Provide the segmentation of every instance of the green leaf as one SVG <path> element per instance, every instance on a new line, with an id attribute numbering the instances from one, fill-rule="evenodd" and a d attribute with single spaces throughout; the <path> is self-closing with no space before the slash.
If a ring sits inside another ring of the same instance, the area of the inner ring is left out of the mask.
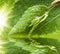
<path id="1" fill-rule="evenodd" d="M 10 39 L 6 42 L 8 43 L 2 44 L 2 45 L 4 49 L 3 53 L 4 51 L 5 53 L 6 54 L 21 54 L 19 53 L 26 54 L 37 54 L 35 53 L 40 54 L 57 54 L 57 52 L 54 46 L 50 46 L 46 45 L 48 46 L 40 45 L 35 45 L 32 43 L 33 44 L 28 44 L 30 43 L 25 41 L 27 40 L 19 40 L 17 41 L 13 39 Z M 22 44 L 22 42 L 23 42 L 23 43 Z"/>
<path id="2" fill-rule="evenodd" d="M 30 54 L 30 52 L 24 49 L 22 49 L 22 47 L 17 46 L 15 40 L 12 41 L 12 38 L 10 42 L 9 40 L 7 41 L 3 41 L 7 43 L 2 44 L 2 48 L 0 48 L 4 50 L 0 50 L 3 54 L 26 54 Z M 17 41 L 17 43 L 18 43 L 18 42 Z M 5 53 L 3 53 L 3 52 L 4 52 Z"/>
<path id="3" fill-rule="evenodd" d="M 19 33 L 26 31 L 29 26 L 30 25 L 32 20 L 37 19 L 38 22 L 39 20 L 38 19 L 42 20 L 41 19 L 41 15 L 43 18 L 43 16 L 47 10 L 48 8 L 46 6 L 42 5 L 37 5 L 33 6 L 27 9 L 22 16 L 22 19 L 21 17 L 19 21 L 18 21 L 16 25 L 14 25 L 14 26 L 10 32 L 10 34 L 15 34 L 13 33 L 21 32 Z"/>
<path id="4" fill-rule="evenodd" d="M 19 18 L 21 18 L 21 16 L 24 13 L 26 9 L 28 9 L 30 7 L 35 5 L 49 5 L 52 2 L 52 0 L 51 1 L 47 1 L 46 2 L 42 0 L 42 1 L 41 0 L 38 0 L 38 1 L 37 0 L 35 1 L 33 0 L 30 1 L 30 0 L 26 1 L 26 0 L 20 0 L 13 5 L 12 11 L 7 21 L 7 23 L 8 25 L 7 25 L 8 27 L 5 27 L 3 33 L 4 34 L 3 36 L 5 35 L 5 36 L 7 36 L 6 34 L 8 34 L 11 29 L 17 22 L 19 20 Z M 9 3 L 10 1 L 8 0 Z M 10 9 L 8 8 L 8 9 Z M 16 13 L 18 13 L 16 14 Z M 17 0 L 16 0 L 17 1 Z M 12 1 L 11 1 L 12 2 Z M 47 3 L 46 3 L 47 2 Z M 2 3 L 3 4 L 3 3 Z M 12 4 L 12 3 L 11 3 Z M 31 3 L 32 3 L 32 4 Z M 13 23 L 12 23 L 13 22 Z"/>
<path id="5" fill-rule="evenodd" d="M 22 30 L 26 32 L 23 33 L 17 33 L 19 32 L 18 30 L 16 34 L 10 35 L 8 35 L 8 34 L 14 26 L 14 24 L 15 26 L 18 21 L 19 21 L 20 17 L 23 22 L 22 16 L 23 16 L 25 11 L 30 7 L 37 5 L 40 5 L 49 6 L 53 0 L 48 1 L 50 0 L 18 0 L 20 1 L 14 0 L 2 0 L 4 1 L 0 0 L 0 6 L 1 4 L 0 9 L 0 10 L 4 10 L 3 15 L 6 15 L 7 17 L 7 24 L 4 28 L 2 34 L 0 35 L 0 39 L 2 36 L 5 40 L 5 38 L 8 39 L 11 37 L 12 38 L 14 38 L 18 40 L 19 39 L 23 38 L 23 41 L 25 37 L 26 39 L 28 35 L 27 35 L 31 28 L 27 28 L 25 31 L 24 29 Z M 31 36 L 33 38 L 37 38 L 36 41 L 40 43 L 42 46 L 45 45 L 51 46 L 49 45 L 54 46 L 55 46 L 58 52 L 59 53 L 57 53 L 55 54 L 60 54 L 60 9 L 60 4 L 59 4 L 51 10 L 49 14 L 48 18 L 46 18 L 46 20 L 38 25 L 38 26 L 33 32 Z M 7 47 L 6 48 L 5 52 L 8 51 L 6 54 L 8 54 L 11 50 L 12 54 L 14 53 L 15 54 L 16 51 L 16 53 L 17 54 L 17 53 L 20 54 L 18 53 L 23 54 L 21 53 L 25 54 L 23 53 L 26 52 L 26 54 L 31 54 L 29 53 L 33 54 L 37 54 L 36 53 L 40 54 L 40 52 L 41 54 L 40 49 L 37 48 L 37 53 L 36 51 L 32 51 L 31 53 L 31 50 L 27 50 L 29 49 L 27 48 L 31 46 L 31 49 L 35 49 L 35 48 L 34 44 L 33 47 L 30 45 L 27 44 L 27 46 L 25 45 L 27 42 L 22 41 L 18 41 L 22 43 L 18 44 L 16 44 L 16 42 L 11 44 L 12 47 L 12 48 L 7 49 L 10 45 L 10 44 L 6 44 L 8 45 L 3 47 Z M 1 44 L 2 43 L 4 42 L 2 42 L 0 43 L 0 46 L 4 46 L 2 45 Z M 13 46 L 14 44 L 19 45 L 17 46 Z M 1 49 L 0 47 L 1 50 L 0 51 L 2 50 L 5 51 L 3 49 L 5 48 Z M 5 54 L 4 52 L 2 53 L 0 53 L 1 54 Z M 45 50 L 45 49 L 48 50 L 46 48 L 42 49 Z M 46 52 L 42 52 L 43 54 Z M 26 50 L 25 51 L 26 48 L 28 49 Z M 22 52 L 23 50 L 25 52 Z M 29 26 L 31 23 L 30 21 L 30 23 Z M 32 24 L 34 24 L 33 22 Z M 29 41 L 28 39 L 27 41 Z M 50 49 L 49 47 L 48 49 Z M 20 51 L 21 49 L 22 51 Z M 51 52 L 50 54 L 52 54 Z M 5 8 L 2 8 L 3 7 Z M 4 18 L 5 20 L 5 17 Z M 23 48 L 20 48 L 21 47 Z"/>

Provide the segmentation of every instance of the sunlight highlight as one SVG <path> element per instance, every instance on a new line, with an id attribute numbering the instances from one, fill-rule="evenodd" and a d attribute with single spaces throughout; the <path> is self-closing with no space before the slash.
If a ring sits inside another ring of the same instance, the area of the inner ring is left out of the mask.
<path id="1" fill-rule="evenodd" d="M 10 15 L 11 9 L 7 6 L 9 5 L 5 4 L 0 8 L 0 35 L 1 33 L 4 29 L 3 28 L 7 26 L 7 21 L 9 13 Z"/>
<path id="2" fill-rule="evenodd" d="M 6 19 L 7 15 L 6 12 L 7 8 L 6 10 L 6 5 L 2 6 L 2 8 L 0 10 L 0 29 L 4 27 L 6 24 Z"/>
<path id="3" fill-rule="evenodd" d="M 1 11 L 0 12 L 0 28 L 4 27 L 6 25 L 6 21 L 4 13 Z"/>

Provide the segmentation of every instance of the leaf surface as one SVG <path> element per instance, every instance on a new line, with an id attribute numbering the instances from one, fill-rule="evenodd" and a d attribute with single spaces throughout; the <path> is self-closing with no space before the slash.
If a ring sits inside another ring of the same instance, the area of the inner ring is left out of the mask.
<path id="1" fill-rule="evenodd" d="M 4 38 L 5 39 L 6 38 L 7 39 L 8 38 L 9 39 L 9 38 L 14 38 L 18 40 L 18 39 L 21 39 L 22 38 L 24 40 L 24 38 L 28 38 L 28 33 L 31 28 L 30 28 L 28 30 L 27 25 L 30 25 L 31 22 L 30 22 L 28 24 L 26 23 L 26 27 L 25 27 L 25 23 L 21 22 L 25 20 L 25 21 L 30 21 L 30 18 L 26 20 L 23 18 L 27 16 L 23 16 L 25 11 L 29 8 L 36 5 L 45 5 L 45 6 L 49 6 L 53 0 L 51 0 L 49 1 L 49 0 L 19 0 L 18 2 L 17 0 L 12 0 L 10 1 L 10 0 L 3 0 L 4 1 L 0 0 L 1 1 L 0 4 L 2 5 L 0 6 L 0 11 L 1 9 L 5 11 L 3 13 L 4 16 L 8 16 L 6 17 L 7 21 L 6 21 L 7 25 L 4 28 L 2 34 L 0 35 L 0 37 Z M 32 38 L 37 38 L 35 40 L 43 46 L 43 45 L 49 45 L 50 46 L 51 45 L 51 46 L 55 46 L 58 52 L 58 54 L 60 54 L 60 4 L 57 5 L 55 8 L 52 9 L 52 10 L 49 12 L 49 16 L 47 17 L 48 18 L 37 26 L 37 28 L 33 32 L 31 36 Z M 23 41 L 19 41 L 19 42 L 22 42 L 19 44 L 20 46 L 16 48 L 13 46 L 14 44 L 11 44 L 11 43 L 8 46 L 6 46 L 6 51 L 9 51 L 6 54 L 8 54 L 11 51 L 11 54 L 15 53 L 15 52 L 19 54 L 19 53 L 23 53 L 24 54 L 24 52 L 26 52 L 26 54 L 35 54 L 37 53 L 40 54 L 41 52 L 40 52 L 40 49 L 37 49 L 37 52 L 36 51 L 33 51 L 31 52 L 31 50 L 28 50 L 28 47 L 30 47 L 30 45 L 26 46 L 26 48 L 25 47 L 24 45 L 25 45 L 25 43 L 28 43 Z M 19 29 L 15 33 L 13 32 L 12 33 L 14 33 L 13 35 L 8 35 L 11 31 L 15 25 L 18 26 L 16 25 L 20 18 L 22 19 L 20 20 L 21 24 L 18 23 L 19 25 L 24 24 L 22 28 L 24 28 L 24 29 L 21 29 L 21 31 L 26 31 L 21 33 L 20 32 Z M 11 49 L 9 48 L 9 49 L 7 49 L 9 46 L 11 44 L 12 48 Z M 25 49 L 27 48 L 27 53 Z M 45 52 L 42 52 L 43 54 L 45 54 Z M 34 48 L 31 46 L 31 49 Z M 0 44 L 0 46 L 4 46 Z M 23 49 L 20 48 L 19 47 L 22 47 Z M 27 29 L 25 30 L 25 28 L 27 28 Z M 2 8 L 3 6 L 4 8 Z M 20 44 L 22 44 L 22 46 Z M 2 54 L 4 54 L 3 52 Z M 19 50 L 22 50 L 22 51 Z M 1 32 L 1 30 L 0 31 Z M 2 49 L 0 48 L 0 49 Z M 16 51 L 15 50 L 16 49 Z M 45 50 L 43 49 L 43 50 Z M 4 9 L 5 9 L 5 10 Z M 29 11 L 28 11 L 29 12 Z M 1 13 L 1 12 L 0 12 Z M 6 15 L 5 14 L 6 14 Z M 27 14 L 26 14 L 27 15 Z M 23 17 L 22 16 L 23 16 Z M 31 16 L 30 16 L 31 17 Z M 21 17 L 22 17 L 22 18 Z M 19 32 L 19 33 L 18 33 Z M 27 40 L 28 41 L 28 40 Z M 18 41 L 17 41 L 18 42 Z M 16 44 L 16 43 L 15 43 Z M 18 45 L 18 44 L 17 44 Z M 35 48 L 35 47 L 34 47 Z M 46 49 L 46 48 L 45 48 Z M 11 50 L 12 50 L 12 51 Z M 16 51 L 17 51 L 17 52 Z M 22 52 L 23 51 L 23 52 Z M 51 54 L 51 53 L 50 54 Z"/>

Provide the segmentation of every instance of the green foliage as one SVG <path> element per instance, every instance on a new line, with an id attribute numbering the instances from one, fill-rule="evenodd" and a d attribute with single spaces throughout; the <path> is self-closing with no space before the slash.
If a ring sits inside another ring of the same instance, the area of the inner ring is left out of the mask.
<path id="1" fill-rule="evenodd" d="M 2 46 L 4 48 L 0 48 L 0 51 L 2 52 L 2 51 L 6 53 L 4 53 L 0 53 L 1 54 L 60 54 L 60 4 L 59 4 L 51 10 L 50 11 L 48 14 L 46 13 L 48 10 L 48 8 L 47 8 L 51 3 L 53 0 L 48 1 L 50 0 L 2 0 L 4 1 L 0 0 L 1 1 L 0 4 L 1 6 L 0 5 L 0 10 L 2 9 L 4 11 L 3 14 L 4 16 L 4 12 L 5 13 L 7 17 L 6 18 L 7 20 L 6 21 L 7 25 L 5 26 L 4 27 L 2 31 L 1 32 L 1 28 L 0 31 L 2 34 L 0 36 L 1 40 L 0 43 L 1 41 L 0 47 Z M 30 43 L 33 42 L 29 40 L 28 37 L 30 35 L 28 35 L 31 30 L 32 30 L 31 35 L 30 33 L 31 38 L 38 42 L 39 43 L 38 45 L 34 43 Z M 5 41 L 5 39 L 7 43 L 4 43 Z M 45 16 L 48 15 L 48 17 Z M 1 7 L 3 7 L 4 5 L 4 8 Z M 35 18 L 37 17 L 38 19 Z M 41 17 L 42 16 L 44 17 Z M 35 26 L 36 25 L 38 26 Z M 3 42 L 3 45 L 2 43 Z"/>
<path id="2" fill-rule="evenodd" d="M 10 33 L 14 34 L 13 33 L 21 32 L 19 33 L 26 31 L 27 31 L 27 29 L 31 23 L 32 20 L 36 20 L 37 22 L 38 23 L 35 22 L 32 23 L 36 23 L 36 24 L 39 23 L 40 20 L 43 20 L 41 19 L 45 16 L 43 16 L 47 10 L 47 7 L 42 5 L 37 5 L 29 8 L 28 8 L 22 16 L 22 18 L 19 18 L 21 19 L 17 22 L 16 26 L 15 24 L 14 26 L 10 32 Z M 34 25 L 34 24 L 33 24 L 33 25 Z"/>
<path id="3" fill-rule="evenodd" d="M 54 46 L 50 46 L 46 45 L 47 46 L 43 45 L 36 45 L 32 43 L 33 44 L 28 43 L 31 41 L 27 42 L 24 42 L 27 40 L 19 40 L 17 41 L 13 39 L 9 39 L 11 40 L 7 40 L 9 41 L 3 45 L 4 49 L 6 54 L 15 54 L 13 53 L 18 54 L 22 54 L 20 53 L 25 54 L 37 54 L 35 53 L 40 54 L 57 54 L 57 52 Z M 22 42 L 23 42 L 23 43 L 22 44 Z"/>

